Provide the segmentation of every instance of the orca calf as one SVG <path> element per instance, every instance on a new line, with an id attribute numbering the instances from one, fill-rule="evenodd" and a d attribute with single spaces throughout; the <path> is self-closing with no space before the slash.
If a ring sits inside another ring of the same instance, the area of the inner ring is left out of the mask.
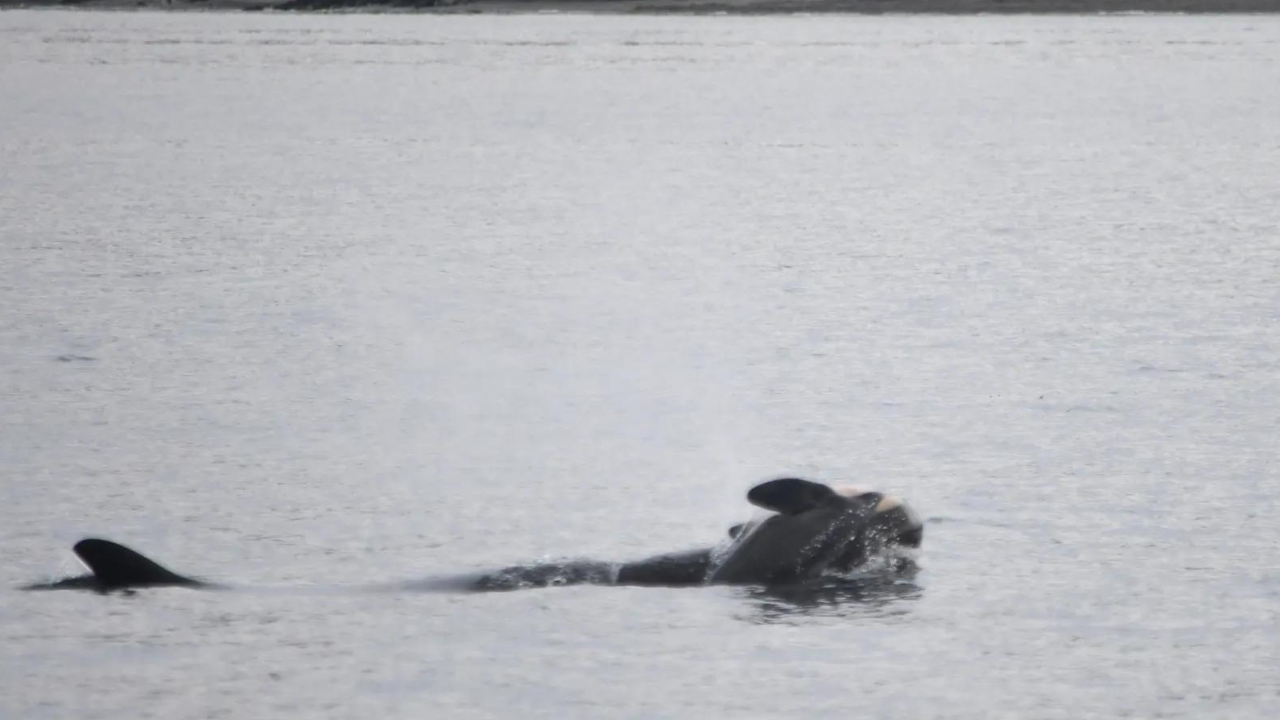
<path id="1" fill-rule="evenodd" d="M 514 566 L 476 577 L 431 580 L 405 585 L 409 589 L 459 589 L 486 591 L 579 584 L 661 586 L 674 587 L 719 584 L 776 586 L 802 583 L 830 574 L 849 573 L 876 556 L 894 555 L 899 548 L 914 549 L 921 545 L 923 526 L 916 514 L 900 499 L 856 488 L 837 488 L 798 478 L 780 478 L 757 485 L 748 492 L 747 501 L 774 514 L 732 527 L 727 544 L 624 563 L 585 561 Z M 213 588 L 218 586 L 172 572 L 129 548 L 107 540 L 92 538 L 79 541 L 72 549 L 92 574 L 27 587 L 31 589 L 89 589 L 104 592 L 140 587 L 169 586 Z M 902 569 L 910 565 L 908 558 L 894 557 L 895 568 Z"/>

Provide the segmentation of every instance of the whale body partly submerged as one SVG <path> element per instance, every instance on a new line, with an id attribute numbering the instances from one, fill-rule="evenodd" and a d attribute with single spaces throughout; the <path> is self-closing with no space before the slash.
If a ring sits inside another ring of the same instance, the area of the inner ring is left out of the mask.
<path id="1" fill-rule="evenodd" d="M 782 478 L 759 484 L 746 494 L 749 502 L 774 513 L 764 518 L 732 527 L 727 545 L 653 557 L 629 563 L 578 562 L 515 566 L 480 577 L 474 584 L 476 589 L 509 589 L 565 584 L 593 584 L 679 586 L 718 584 L 784 585 L 804 582 L 829 573 L 846 573 L 885 553 L 918 548 L 922 541 L 923 525 L 912 509 L 896 497 L 853 487 L 836 488 L 799 478 Z"/>
<path id="2" fill-rule="evenodd" d="M 676 587 L 715 584 L 762 585 L 768 586 L 801 583 L 829 573 L 847 573 L 866 563 L 870 558 L 921 546 L 923 527 L 918 517 L 905 503 L 895 497 L 856 488 L 837 488 L 798 478 L 779 478 L 757 485 L 747 493 L 748 502 L 772 512 L 769 516 L 730 528 L 730 540 L 720 546 L 657 556 L 634 562 L 616 563 L 585 561 L 514 566 L 476 577 L 424 583 L 420 586 L 485 591 L 574 584 L 639 585 Z M 218 585 L 175 573 L 130 548 L 108 540 L 91 538 L 79 541 L 72 550 L 90 570 L 90 574 L 32 586 L 27 589 L 90 589 L 99 591 L 158 586 L 212 588 Z"/>

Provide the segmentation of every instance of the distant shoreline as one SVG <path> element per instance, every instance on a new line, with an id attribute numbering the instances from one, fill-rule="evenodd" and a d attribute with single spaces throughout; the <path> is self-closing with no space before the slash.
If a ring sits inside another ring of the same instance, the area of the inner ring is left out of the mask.
<path id="1" fill-rule="evenodd" d="M 1280 14 L 1280 0 L 20 0 L 0 0 L 0 9 L 55 8 L 95 10 L 230 11 L 264 11 L 367 13 L 503 14 L 542 13 L 659 14 L 763 14 L 836 13 L 867 15 L 900 14 L 975 15 L 1002 15 L 1062 14 L 1081 15 L 1138 13 L 1167 14 Z"/>

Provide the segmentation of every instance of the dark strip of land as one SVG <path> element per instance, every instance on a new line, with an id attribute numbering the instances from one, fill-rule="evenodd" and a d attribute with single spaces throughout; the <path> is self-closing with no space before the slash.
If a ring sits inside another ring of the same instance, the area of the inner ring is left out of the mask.
<path id="1" fill-rule="evenodd" d="M 1068 14 L 1147 13 L 1220 14 L 1231 13 L 1280 13 L 1280 0 L 0 0 L 0 8 L 33 7 L 73 7 L 89 9 L 251 10 L 378 12 L 509 13 L 553 11 L 603 13 L 706 14 L 716 13 L 749 14 L 821 13 L 881 14 Z"/>

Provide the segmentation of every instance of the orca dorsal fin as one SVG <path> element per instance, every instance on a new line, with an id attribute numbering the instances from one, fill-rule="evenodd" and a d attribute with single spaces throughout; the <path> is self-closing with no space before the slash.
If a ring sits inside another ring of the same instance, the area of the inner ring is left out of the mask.
<path id="1" fill-rule="evenodd" d="M 200 582 L 174 573 L 155 562 L 131 549 L 108 540 L 89 538 L 76 543 L 73 550 L 77 557 L 89 567 L 95 578 L 108 588 L 164 585 L 199 586 Z"/>
<path id="2" fill-rule="evenodd" d="M 834 498 L 839 497 L 837 493 L 827 485 L 797 478 L 780 478 L 759 484 L 751 489 L 747 495 L 748 501 L 757 506 L 786 515 L 796 515 L 815 508 Z"/>

